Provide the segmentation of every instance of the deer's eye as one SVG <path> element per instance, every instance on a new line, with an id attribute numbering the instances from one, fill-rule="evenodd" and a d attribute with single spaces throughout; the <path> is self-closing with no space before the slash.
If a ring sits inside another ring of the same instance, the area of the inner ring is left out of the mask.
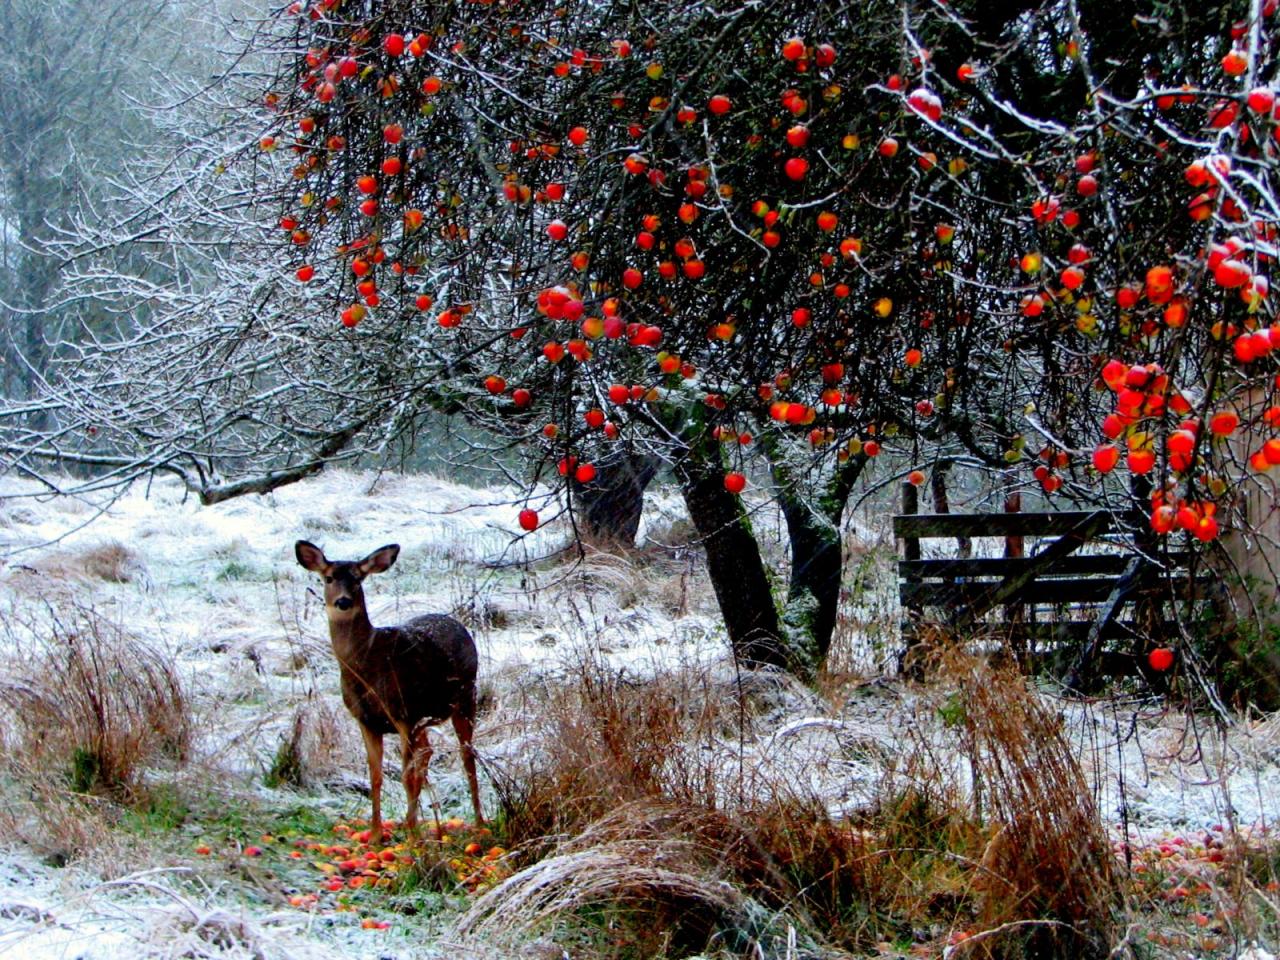
<path id="1" fill-rule="evenodd" d="M 334 579 L 332 576 L 325 576 L 323 580 L 327 583 L 333 583 Z"/>

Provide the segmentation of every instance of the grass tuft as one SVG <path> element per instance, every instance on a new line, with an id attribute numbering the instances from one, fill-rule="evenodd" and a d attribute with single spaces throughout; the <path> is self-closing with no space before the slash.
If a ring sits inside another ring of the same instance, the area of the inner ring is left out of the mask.
<path id="1" fill-rule="evenodd" d="M 147 764 L 163 759 L 182 760 L 189 750 L 192 732 L 187 696 L 170 657 L 158 647 L 88 606 L 73 604 L 61 609 L 50 608 L 46 619 L 13 618 L 7 621 L 9 657 L 0 678 L 0 738 L 9 767 L 49 782 L 51 775 L 75 793 L 95 794 L 126 801 L 142 786 L 141 776 Z"/>

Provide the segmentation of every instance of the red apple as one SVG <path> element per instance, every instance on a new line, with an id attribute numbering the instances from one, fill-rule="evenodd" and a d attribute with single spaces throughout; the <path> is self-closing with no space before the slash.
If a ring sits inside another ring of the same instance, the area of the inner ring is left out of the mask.
<path id="1" fill-rule="evenodd" d="M 1271 112 L 1275 104 L 1276 99 L 1274 90 L 1267 87 L 1257 87 L 1248 94 L 1247 101 L 1248 107 L 1256 113 L 1265 115 Z"/>
<path id="2" fill-rule="evenodd" d="M 1092 462 L 1096 470 L 1101 473 L 1109 473 L 1115 468 L 1119 461 L 1120 451 L 1114 444 L 1105 444 L 1095 447 L 1092 456 Z"/>
<path id="3" fill-rule="evenodd" d="M 1248 68 L 1248 57 L 1244 51 L 1237 49 L 1233 49 L 1223 56 L 1221 61 L 1224 72 L 1231 76 L 1239 76 L 1245 73 Z"/>

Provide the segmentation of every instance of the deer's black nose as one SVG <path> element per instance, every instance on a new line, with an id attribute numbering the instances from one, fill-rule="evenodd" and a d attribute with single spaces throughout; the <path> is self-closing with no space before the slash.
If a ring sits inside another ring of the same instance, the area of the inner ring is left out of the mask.
<path id="1" fill-rule="evenodd" d="M 339 597 L 334 602 L 334 606 L 338 609 L 344 611 L 351 609 L 353 605 L 352 599 L 348 597 Z"/>

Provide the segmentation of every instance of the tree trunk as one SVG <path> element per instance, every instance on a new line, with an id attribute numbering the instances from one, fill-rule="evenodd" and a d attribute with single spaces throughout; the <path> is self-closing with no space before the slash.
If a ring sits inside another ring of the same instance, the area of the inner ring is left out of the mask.
<path id="1" fill-rule="evenodd" d="M 738 498 L 724 489 L 719 445 L 713 441 L 690 450 L 675 465 L 675 473 L 680 484 L 690 518 L 702 540 L 708 570 L 735 657 L 744 664 L 777 666 L 790 670 L 795 666 L 783 642 L 770 582 L 749 520 Z"/>
<path id="2" fill-rule="evenodd" d="M 802 489 L 790 472 L 783 457 L 766 440 L 765 453 L 769 456 L 777 493 L 787 527 L 791 562 L 791 572 L 786 602 L 782 611 L 782 628 L 794 672 L 806 679 L 816 674 L 828 654 L 836 626 L 843 568 L 842 516 L 853 486 L 867 461 L 861 454 L 840 464 L 819 490 Z"/>
<path id="3" fill-rule="evenodd" d="M 787 600 L 782 619 L 788 632 L 790 645 L 803 660 L 806 675 L 814 673 L 826 657 L 836 624 L 843 563 L 842 543 L 838 521 L 834 523 L 800 498 L 782 495 L 780 501 L 787 526 L 792 565 Z"/>
<path id="4" fill-rule="evenodd" d="M 657 466 L 653 458 L 623 450 L 596 461 L 597 475 L 589 484 L 574 484 L 574 494 L 585 534 L 595 540 L 634 546 L 642 512 L 644 492 L 656 474 Z"/>
<path id="5" fill-rule="evenodd" d="M 934 465 L 930 479 L 934 514 L 946 514 L 950 512 L 947 479 L 950 463 L 944 460 Z M 972 557 L 972 539 L 967 536 L 957 536 L 956 540 L 957 546 L 957 558 L 966 559 Z"/>

